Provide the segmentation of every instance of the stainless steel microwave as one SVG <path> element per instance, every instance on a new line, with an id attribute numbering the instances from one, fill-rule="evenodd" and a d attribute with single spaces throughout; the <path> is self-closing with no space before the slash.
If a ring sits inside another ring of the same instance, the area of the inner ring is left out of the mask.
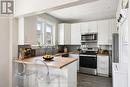
<path id="1" fill-rule="evenodd" d="M 81 35 L 81 41 L 84 42 L 90 42 L 97 41 L 98 34 L 96 33 L 89 33 Z"/>

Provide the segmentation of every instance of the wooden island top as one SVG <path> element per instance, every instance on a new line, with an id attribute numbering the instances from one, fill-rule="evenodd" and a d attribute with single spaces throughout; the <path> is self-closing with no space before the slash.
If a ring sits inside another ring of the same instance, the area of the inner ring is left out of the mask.
<path id="1" fill-rule="evenodd" d="M 59 69 L 64 67 L 67 66 L 67 65 L 72 63 L 78 60 L 79 59 L 73 58 L 66 57 L 68 58 L 64 57 L 54 57 L 54 59 L 50 61 L 45 61 L 46 63 L 49 67 L 58 68 L 59 68 Z M 45 60 L 41 57 L 43 56 L 39 56 L 37 57 L 33 57 L 21 60 L 16 59 L 15 61 L 14 59 L 14 62 L 28 64 L 32 64 L 45 65 L 43 63 L 39 62 L 40 63 L 36 62 L 37 59 L 42 60 L 44 61 Z"/>

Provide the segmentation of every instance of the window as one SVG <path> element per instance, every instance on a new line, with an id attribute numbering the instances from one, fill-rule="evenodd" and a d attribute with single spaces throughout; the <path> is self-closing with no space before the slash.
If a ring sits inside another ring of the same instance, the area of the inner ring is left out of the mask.
<path id="1" fill-rule="evenodd" d="M 37 39 L 38 45 L 43 45 L 44 44 L 48 45 L 52 45 L 53 41 L 53 35 L 52 30 L 53 32 L 53 26 L 49 24 L 42 22 L 38 22 L 37 25 Z"/>
<path id="2" fill-rule="evenodd" d="M 45 34 L 46 33 L 45 38 L 46 42 L 45 40 L 46 44 L 52 44 L 52 26 L 48 24 L 46 24 Z"/>
<path id="3" fill-rule="evenodd" d="M 43 34 L 44 28 L 44 23 L 40 22 L 38 22 L 37 25 L 37 31 L 36 32 L 37 36 L 37 40 L 38 44 L 41 43 L 43 43 L 44 39 L 43 41 L 44 36 L 44 32 Z"/>

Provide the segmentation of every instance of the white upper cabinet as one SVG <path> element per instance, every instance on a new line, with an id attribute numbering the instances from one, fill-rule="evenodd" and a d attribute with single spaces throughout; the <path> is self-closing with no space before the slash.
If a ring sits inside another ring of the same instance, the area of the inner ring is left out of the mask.
<path id="1" fill-rule="evenodd" d="M 116 26 L 117 24 L 116 23 L 116 19 L 110 19 L 108 20 L 110 24 L 110 28 L 112 33 L 118 33 L 118 30 Z"/>
<path id="2" fill-rule="evenodd" d="M 118 33 L 118 31 L 116 25 L 116 19 L 109 19 L 108 21 L 109 25 L 109 29 L 108 42 L 111 46 L 112 43 L 112 34 L 114 33 Z"/>
<path id="3" fill-rule="evenodd" d="M 116 20 L 114 19 L 108 19 L 110 20 L 106 20 L 98 21 L 98 45 L 112 45 L 112 35 L 113 33 L 117 33 L 118 32 L 116 26 Z"/>
<path id="4" fill-rule="evenodd" d="M 94 33 L 98 31 L 97 28 L 97 22 L 95 21 L 91 21 L 93 22 L 88 22 L 88 33 Z"/>
<path id="5" fill-rule="evenodd" d="M 81 34 L 90 33 L 94 33 L 98 31 L 97 28 L 97 22 L 95 21 L 91 21 L 93 22 L 85 22 L 81 23 Z"/>
<path id="6" fill-rule="evenodd" d="M 71 24 L 65 23 L 61 23 L 63 24 L 59 24 L 58 29 L 58 41 L 59 45 L 70 45 L 71 43 Z"/>
<path id="7" fill-rule="evenodd" d="M 60 45 L 64 45 L 64 28 L 63 24 L 59 24 L 58 27 L 58 44 Z"/>
<path id="8" fill-rule="evenodd" d="M 81 34 L 89 33 L 88 32 L 88 23 L 86 22 L 81 23 L 81 27 L 80 25 L 81 29 Z"/>
<path id="9" fill-rule="evenodd" d="M 58 35 L 59 35 L 58 37 L 59 45 L 80 45 L 81 43 L 81 34 L 92 33 L 96 33 L 97 31 L 98 35 L 98 45 L 112 45 L 112 35 L 113 33 L 117 33 L 118 32 L 116 26 L 116 20 L 114 19 L 110 19 L 106 20 L 96 21 L 89 22 L 75 23 L 71 24 L 65 23 L 59 24 L 59 28 Z M 123 41 L 126 41 L 127 43 L 127 38 Z"/>
<path id="10" fill-rule="evenodd" d="M 109 38 L 108 39 L 109 33 L 108 34 L 109 31 L 109 25 L 108 21 L 104 20 L 102 21 L 98 21 L 98 45 L 108 45 L 108 40 Z"/>
<path id="11" fill-rule="evenodd" d="M 71 24 L 71 45 L 80 45 L 81 43 L 81 38 L 80 27 L 80 23 L 75 23 Z"/>

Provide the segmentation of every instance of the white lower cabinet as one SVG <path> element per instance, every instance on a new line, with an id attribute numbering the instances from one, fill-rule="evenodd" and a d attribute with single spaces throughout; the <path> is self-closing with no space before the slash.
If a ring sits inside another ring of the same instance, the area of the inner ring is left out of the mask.
<path id="1" fill-rule="evenodd" d="M 81 22 L 81 34 L 92 33 L 97 33 L 98 32 L 97 28 L 98 30 L 97 21 L 92 21 L 90 22 Z"/>
<path id="2" fill-rule="evenodd" d="M 103 55 L 98 55 L 97 58 L 97 71 L 98 75 L 103 76 L 107 76 L 108 78 L 109 74 L 109 56 L 103 56 L 105 55 L 101 56 Z"/>
<path id="3" fill-rule="evenodd" d="M 69 57 L 72 58 L 77 58 L 78 59 L 77 64 L 77 69 L 79 72 L 79 54 L 69 54 Z"/>
<path id="4" fill-rule="evenodd" d="M 109 22 L 106 20 L 101 20 L 103 21 L 98 21 L 98 44 L 101 45 L 108 45 L 109 41 L 108 43 L 109 36 L 108 38 L 109 34 Z"/>

